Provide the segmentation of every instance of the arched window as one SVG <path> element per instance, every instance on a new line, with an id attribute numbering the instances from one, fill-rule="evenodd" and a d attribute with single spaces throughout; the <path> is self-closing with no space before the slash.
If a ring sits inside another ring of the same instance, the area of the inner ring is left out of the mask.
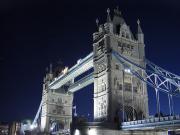
<path id="1" fill-rule="evenodd" d="M 125 32 L 123 30 L 122 35 L 122 37 L 125 37 Z"/>
<path id="2" fill-rule="evenodd" d="M 120 25 L 116 25 L 116 34 L 118 34 L 119 36 L 120 32 Z"/>
<path id="3" fill-rule="evenodd" d="M 126 38 L 129 39 L 130 38 L 129 34 L 126 34 Z"/>
<path id="4" fill-rule="evenodd" d="M 101 87 L 103 92 L 104 91 L 106 90 L 106 85 L 103 81 Z"/>

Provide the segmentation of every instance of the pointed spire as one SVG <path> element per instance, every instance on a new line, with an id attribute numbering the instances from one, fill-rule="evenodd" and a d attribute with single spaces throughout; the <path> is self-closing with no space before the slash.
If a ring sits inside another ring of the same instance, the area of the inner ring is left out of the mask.
<path id="1" fill-rule="evenodd" d="M 137 36 L 138 42 L 144 44 L 144 35 L 141 28 L 139 18 L 137 21 L 138 27 Z"/>
<path id="2" fill-rule="evenodd" d="M 52 64 L 51 62 L 49 69 L 50 67 L 50 71 L 49 71 L 51 75 L 52 73 Z"/>
<path id="3" fill-rule="evenodd" d="M 119 7 L 117 6 L 115 10 L 114 8 L 114 14 L 118 16 L 121 16 L 121 11 L 119 11 Z"/>
<path id="4" fill-rule="evenodd" d="M 111 22 L 110 9 L 108 7 L 107 12 L 107 22 Z"/>
<path id="5" fill-rule="evenodd" d="M 48 73 L 48 69 L 49 70 L 47 66 L 45 70 L 46 70 L 46 73 Z"/>
<path id="6" fill-rule="evenodd" d="M 96 22 L 97 27 L 99 27 L 99 19 L 97 17 Z"/>
<path id="7" fill-rule="evenodd" d="M 138 26 L 138 34 L 143 34 L 140 24 L 140 20 L 138 18 L 137 22 Z"/>

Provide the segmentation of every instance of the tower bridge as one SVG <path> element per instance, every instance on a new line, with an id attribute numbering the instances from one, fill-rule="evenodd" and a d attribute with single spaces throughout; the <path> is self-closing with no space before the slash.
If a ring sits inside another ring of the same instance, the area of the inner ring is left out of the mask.
<path id="1" fill-rule="evenodd" d="M 93 35 L 93 52 L 77 62 L 72 68 L 68 69 L 66 68 L 58 77 L 54 77 L 51 66 L 50 68 L 50 72 L 46 74 L 44 80 L 42 98 L 38 111 L 32 124 L 32 128 L 35 129 L 39 128 L 43 132 L 49 134 L 70 134 L 70 128 L 72 135 L 84 135 L 89 134 L 93 135 L 98 134 L 98 135 L 115 134 L 153 134 L 158 130 L 159 134 L 163 134 L 170 130 L 175 130 L 180 129 L 180 120 L 179 116 L 174 116 L 173 101 L 173 96 L 178 96 L 180 93 L 180 77 L 158 66 L 146 59 L 145 54 L 144 34 L 143 33 L 140 25 L 140 21 L 137 22 L 137 33 L 135 37 L 129 27 L 126 23 L 119 10 L 115 8 L 113 19 L 111 19 L 109 8 L 107 11 L 107 21 L 103 24 L 99 24 L 98 19 L 96 22 L 99 29 Z M 94 83 L 94 122 L 90 123 L 86 122 L 80 123 L 72 120 L 72 111 L 73 93 L 91 84 Z M 158 117 L 156 118 L 149 118 L 147 85 L 151 87 L 155 90 L 157 103 L 156 105 Z M 163 92 L 167 94 L 168 100 L 168 105 L 170 113 L 170 117 L 160 117 L 160 109 L 159 92 Z M 90 69 L 92 71 L 80 79 L 76 80 L 77 77 L 89 71 Z M 134 131 L 132 132 L 124 132 L 126 131 Z M 149 132 L 144 132 L 148 130 Z"/>

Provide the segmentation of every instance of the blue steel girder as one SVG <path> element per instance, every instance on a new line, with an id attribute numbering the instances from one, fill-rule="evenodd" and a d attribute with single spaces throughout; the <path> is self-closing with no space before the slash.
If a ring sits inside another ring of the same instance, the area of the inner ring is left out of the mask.
<path id="1" fill-rule="evenodd" d="M 169 94 L 175 96 L 179 96 L 180 94 L 180 77 L 177 75 L 171 73 L 167 71 L 162 68 L 159 67 L 152 63 L 148 60 L 145 60 L 146 64 L 146 67 L 144 67 L 138 64 L 131 61 L 127 58 L 123 56 L 117 52 L 116 51 L 112 51 L 113 56 L 115 56 L 115 57 L 124 67 L 129 69 L 131 73 L 142 81 L 146 83 L 150 86 L 154 88 Z M 139 69 L 142 70 L 144 75 L 143 75 L 138 71 Z"/>

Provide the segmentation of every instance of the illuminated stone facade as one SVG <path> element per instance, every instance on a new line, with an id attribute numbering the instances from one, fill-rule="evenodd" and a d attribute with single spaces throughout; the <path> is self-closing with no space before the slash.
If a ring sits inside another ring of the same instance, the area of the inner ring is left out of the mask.
<path id="1" fill-rule="evenodd" d="M 130 121 L 140 119 L 142 119 L 149 116 L 148 107 L 148 103 L 147 86 L 131 74 L 131 70 L 123 66 L 112 54 L 113 50 L 137 64 L 145 68 L 145 54 L 144 35 L 142 31 L 140 26 L 140 22 L 138 20 L 138 30 L 136 39 L 129 28 L 118 9 L 114 10 L 114 16 L 111 22 L 110 12 L 108 9 L 107 22 L 104 24 L 99 24 L 97 20 L 98 32 L 93 33 L 93 47 L 94 83 L 94 120 L 97 121 L 109 123 L 115 123 L 119 124 L 123 121 Z M 59 88 L 53 90 L 49 89 L 50 84 L 55 77 L 50 69 L 50 73 L 47 74 L 44 80 L 42 100 L 41 123 L 41 131 L 45 132 L 49 132 L 53 126 L 53 124 L 58 125 L 60 129 L 70 129 L 70 124 L 72 120 L 72 107 L 73 95 L 67 93 L 67 87 L 62 86 Z M 139 69 L 138 73 L 145 77 L 143 71 Z"/>
<path id="2" fill-rule="evenodd" d="M 94 42 L 93 44 L 94 60 L 94 117 L 95 121 L 104 121 L 115 122 L 119 123 L 121 121 L 128 121 L 137 119 L 141 119 L 148 116 L 148 103 L 147 86 L 131 74 L 130 70 L 125 67 L 121 64 L 117 60 L 112 54 L 112 49 L 135 63 L 139 64 L 143 67 L 145 67 L 144 33 L 143 35 L 140 25 L 140 23 L 138 20 L 138 27 L 137 38 L 135 38 L 131 31 L 129 26 L 126 23 L 118 9 L 114 10 L 114 16 L 112 21 L 108 9 L 107 22 L 104 24 L 99 24 L 99 21 L 97 19 L 98 31 L 93 34 L 93 38 Z M 141 74 L 143 74 L 142 70 L 137 71 Z"/>
<path id="3" fill-rule="evenodd" d="M 66 88 L 63 88 L 55 90 L 51 90 L 49 89 L 49 85 L 53 78 L 53 74 L 52 73 L 48 73 L 45 78 L 44 81 L 43 89 L 42 102 L 44 103 L 42 103 L 41 122 L 41 131 L 43 132 L 47 132 L 51 131 L 51 127 L 53 127 L 53 124 L 57 126 L 58 126 L 59 129 L 66 130 L 70 129 L 70 124 L 72 120 L 72 107 L 73 95 L 66 92 Z"/>

